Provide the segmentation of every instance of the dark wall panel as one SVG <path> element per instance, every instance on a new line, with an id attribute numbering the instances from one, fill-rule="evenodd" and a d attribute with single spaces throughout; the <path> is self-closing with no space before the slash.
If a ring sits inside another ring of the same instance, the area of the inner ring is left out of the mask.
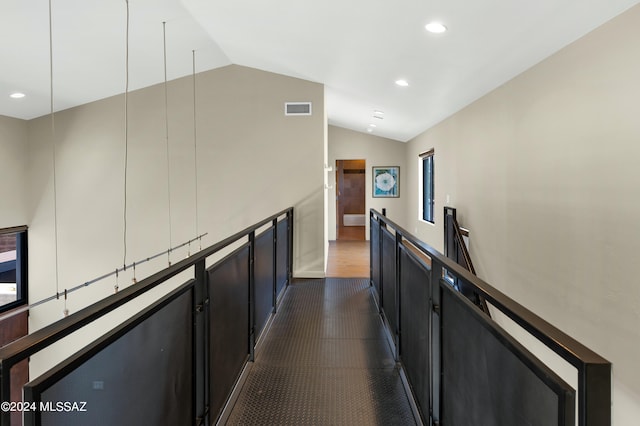
<path id="1" fill-rule="evenodd" d="M 288 273 L 287 269 L 288 261 L 288 228 L 289 220 L 285 219 L 277 222 L 277 237 L 276 260 L 276 295 L 279 296 L 284 288 L 288 278 Z"/>
<path id="2" fill-rule="evenodd" d="M 395 240 L 395 236 L 385 229 L 381 227 L 382 237 L 382 282 L 382 306 L 384 310 L 385 316 L 391 328 L 392 335 L 395 335 L 397 329 L 396 286 L 396 263 Z"/>
<path id="3" fill-rule="evenodd" d="M 41 393 L 42 401 L 55 403 L 60 401 L 79 402 L 86 401 L 86 411 L 54 412 L 46 411 L 42 413 L 42 425 L 48 426 L 91 425 L 164 425 L 193 424 L 193 377 L 192 352 L 193 338 L 192 327 L 193 319 L 192 290 L 183 294 L 76 367 Z"/>
<path id="4" fill-rule="evenodd" d="M 467 300 L 447 285 L 442 285 L 442 300 L 442 404 L 441 423 L 449 425 L 575 425 L 574 412 L 575 392 L 564 382 L 534 357 Z"/>
<path id="5" fill-rule="evenodd" d="M 401 274 L 400 291 L 400 325 L 401 329 L 400 348 L 400 356 L 416 400 L 423 415 L 423 419 L 429 419 L 430 381 L 430 369 L 429 362 L 430 358 L 429 333 L 431 322 L 430 296 L 431 294 L 430 271 L 422 264 L 413 258 L 406 248 L 402 248 L 400 255 Z"/>
<path id="6" fill-rule="evenodd" d="M 381 281 L 380 276 L 380 246 L 379 241 L 380 225 L 376 220 L 372 219 L 370 221 L 370 242 L 371 260 L 370 258 L 371 266 L 371 280 L 376 292 L 375 298 L 380 305 L 381 286 L 380 288 Z"/>
<path id="7" fill-rule="evenodd" d="M 249 247 L 245 246 L 209 269 L 210 320 L 210 357 L 211 361 L 210 376 L 211 390 L 210 394 L 211 400 L 210 410 L 212 420 L 218 417 L 230 392 L 242 369 L 249 353 Z"/>
<path id="8" fill-rule="evenodd" d="M 271 228 L 256 238 L 255 243 L 255 289 L 254 293 L 255 299 L 255 315 L 256 339 L 260 334 L 266 322 L 273 310 L 274 286 L 274 254 L 273 249 L 274 229 Z"/>

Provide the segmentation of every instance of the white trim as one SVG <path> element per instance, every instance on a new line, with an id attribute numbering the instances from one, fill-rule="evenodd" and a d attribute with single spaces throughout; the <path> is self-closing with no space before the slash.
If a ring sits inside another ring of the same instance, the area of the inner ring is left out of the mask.
<path id="1" fill-rule="evenodd" d="M 293 272 L 293 277 L 296 278 L 325 278 L 326 276 L 324 271 L 316 271 L 302 270 L 298 270 Z"/>

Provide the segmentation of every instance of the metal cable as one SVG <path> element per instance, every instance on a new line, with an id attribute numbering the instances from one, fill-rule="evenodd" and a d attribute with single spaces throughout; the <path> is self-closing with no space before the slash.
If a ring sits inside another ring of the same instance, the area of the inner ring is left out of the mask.
<path id="1" fill-rule="evenodd" d="M 166 36 L 166 22 L 163 22 L 163 41 L 164 63 L 164 87 L 165 109 L 165 125 L 166 147 L 167 169 L 167 184 L 168 206 L 168 218 L 169 240 L 169 248 L 172 244 L 172 226 L 171 203 L 171 180 L 170 157 L 169 141 L 168 100 L 167 68 L 167 59 Z M 171 265 L 171 249 L 167 250 L 168 260 L 168 264 Z"/>
<path id="2" fill-rule="evenodd" d="M 199 227 L 198 204 L 198 167 L 197 160 L 198 156 L 197 147 L 197 130 L 196 111 L 197 113 L 196 104 L 196 54 L 195 50 L 192 50 L 192 72 L 193 94 L 193 128 L 194 150 L 194 158 L 195 204 L 195 225 L 196 235 L 199 235 Z M 202 249 L 200 241 L 200 250 Z"/>
<path id="3" fill-rule="evenodd" d="M 123 221 L 123 265 L 126 265 L 127 255 L 127 189 L 128 167 L 128 102 L 129 80 L 129 26 L 130 20 L 129 1 L 125 0 L 126 6 L 126 30 L 125 63 L 125 82 L 124 105 L 125 134 L 124 159 L 124 184 Z"/>
<path id="4" fill-rule="evenodd" d="M 50 73 L 50 107 L 51 127 L 52 147 L 53 186 L 54 234 L 55 260 L 55 273 L 56 295 L 59 295 L 59 282 L 58 259 L 58 232 L 57 209 L 57 185 L 56 162 L 56 148 L 55 125 L 54 102 L 53 68 L 53 42 L 52 19 L 52 1 L 49 0 L 49 53 L 50 65 L 49 69 Z"/>

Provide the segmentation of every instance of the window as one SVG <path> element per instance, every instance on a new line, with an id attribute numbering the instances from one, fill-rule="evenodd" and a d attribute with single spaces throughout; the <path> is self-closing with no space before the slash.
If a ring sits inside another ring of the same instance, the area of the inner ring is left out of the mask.
<path id="1" fill-rule="evenodd" d="M 14 228 L 0 229 L 0 312 L 6 311 L 27 303 L 27 231 L 26 227 L 16 227 Z"/>
<path id="2" fill-rule="evenodd" d="M 434 214 L 434 151 L 433 149 L 424 153 L 420 154 L 421 178 L 421 207 L 420 218 L 425 221 L 432 223 L 435 223 Z"/>

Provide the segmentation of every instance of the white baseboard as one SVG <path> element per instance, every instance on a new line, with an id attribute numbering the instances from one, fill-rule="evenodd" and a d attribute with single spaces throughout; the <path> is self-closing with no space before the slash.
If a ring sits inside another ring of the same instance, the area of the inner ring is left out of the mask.
<path id="1" fill-rule="evenodd" d="M 294 278 L 325 278 L 325 273 L 324 271 L 302 270 L 294 270 L 293 275 Z"/>

